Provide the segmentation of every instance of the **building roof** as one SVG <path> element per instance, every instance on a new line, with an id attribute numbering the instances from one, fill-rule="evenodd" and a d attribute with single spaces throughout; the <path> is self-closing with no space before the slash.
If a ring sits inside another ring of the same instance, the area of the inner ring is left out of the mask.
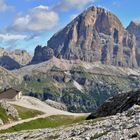
<path id="1" fill-rule="evenodd" d="M 19 91 L 15 89 L 11 88 L 9 89 L 8 89 L 0 93 L 0 100 L 3 99 L 14 99 L 17 94 L 18 96 Z"/>

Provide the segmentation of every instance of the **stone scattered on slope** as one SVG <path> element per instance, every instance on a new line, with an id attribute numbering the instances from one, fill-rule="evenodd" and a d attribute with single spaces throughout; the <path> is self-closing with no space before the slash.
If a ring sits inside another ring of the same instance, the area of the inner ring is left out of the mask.
<path id="1" fill-rule="evenodd" d="M 24 140 L 25 138 L 29 140 L 37 140 L 39 139 L 44 140 L 48 139 L 59 140 L 65 140 L 63 139 L 72 140 L 91 140 L 95 139 L 100 140 L 139 140 L 140 138 L 140 106 L 133 106 L 131 109 L 122 113 L 119 113 L 113 116 L 106 117 L 93 120 L 86 121 L 69 126 L 65 127 L 53 128 L 52 130 L 51 128 L 47 129 L 30 130 L 13 133 L 4 134 L 0 134 L 0 138 L 3 138 L 11 140 Z"/>
<path id="2" fill-rule="evenodd" d="M 49 99 L 45 101 L 45 103 L 57 109 L 67 111 L 67 108 L 65 104 L 58 102 L 57 102 Z"/>

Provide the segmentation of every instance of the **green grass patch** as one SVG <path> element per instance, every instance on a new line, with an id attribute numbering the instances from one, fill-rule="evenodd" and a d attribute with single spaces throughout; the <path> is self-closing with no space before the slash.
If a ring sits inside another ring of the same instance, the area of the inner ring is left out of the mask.
<path id="1" fill-rule="evenodd" d="M 20 106 L 14 105 L 15 109 L 18 111 L 20 119 L 21 118 L 22 119 L 26 119 L 35 117 L 39 115 L 43 115 L 44 113 L 40 111 L 30 109 L 26 108 Z"/>
<path id="2" fill-rule="evenodd" d="M 1 107 L 0 108 L 0 119 L 5 123 L 9 122 L 8 117 L 8 115 L 7 115 L 5 110 Z"/>
<path id="3" fill-rule="evenodd" d="M 43 118 L 35 120 L 21 124 L 14 126 L 6 130 L 1 130 L 0 133 L 7 133 L 19 131 L 24 130 L 30 130 L 34 129 L 47 128 L 54 128 L 62 126 L 65 126 L 76 123 L 80 123 L 82 121 L 86 119 L 86 117 L 84 116 L 77 117 L 73 116 L 57 115 L 59 116 L 52 116 L 45 118 Z"/>

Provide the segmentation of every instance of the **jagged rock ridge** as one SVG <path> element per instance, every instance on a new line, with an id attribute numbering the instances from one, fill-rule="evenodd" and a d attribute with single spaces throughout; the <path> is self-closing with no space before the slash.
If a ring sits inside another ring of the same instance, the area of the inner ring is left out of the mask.
<path id="1" fill-rule="evenodd" d="M 104 64 L 109 64 L 117 66 L 126 66 L 133 67 L 137 66 L 136 58 L 135 54 L 136 46 L 136 40 L 134 35 L 128 33 L 123 27 L 121 23 L 117 17 L 110 12 L 102 8 L 98 8 L 93 6 L 87 10 L 82 13 L 63 29 L 57 33 L 48 41 L 48 45 L 44 47 L 39 46 L 35 49 L 35 53 L 33 58 L 32 63 L 37 63 L 48 60 L 54 56 L 58 58 L 62 58 L 70 60 L 80 59 L 81 60 L 89 62 L 101 62 Z"/>
<path id="2" fill-rule="evenodd" d="M 26 65 L 30 62 L 32 58 L 30 54 L 28 53 L 26 52 L 28 51 L 22 50 L 16 49 L 16 50 L 9 52 L 4 49 L 5 48 L 0 48 L 0 66 L 1 66 L 7 69 L 11 70 L 20 68 L 22 66 Z"/>

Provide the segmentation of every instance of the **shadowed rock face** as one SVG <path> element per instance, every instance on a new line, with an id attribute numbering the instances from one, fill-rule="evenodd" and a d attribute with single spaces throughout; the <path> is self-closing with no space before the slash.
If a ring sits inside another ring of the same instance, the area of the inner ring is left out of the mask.
<path id="1" fill-rule="evenodd" d="M 18 69 L 20 68 L 20 64 L 11 58 L 12 57 L 7 56 L 3 56 L 1 57 L 0 58 L 0 66 L 1 66 L 9 70 Z"/>
<path id="2" fill-rule="evenodd" d="M 122 113 L 122 112 L 127 110 L 133 106 L 134 105 L 140 105 L 140 89 L 139 91 L 131 92 L 120 94 L 113 97 L 112 97 L 105 102 L 94 112 L 86 119 L 93 119 L 99 117 L 103 117 L 111 115 L 116 115 L 118 113 Z"/>
<path id="3" fill-rule="evenodd" d="M 58 58 L 62 58 L 70 60 L 80 59 L 81 60 L 89 62 L 95 62 L 100 61 L 104 64 L 109 64 L 119 66 L 126 66 L 133 67 L 137 66 L 136 58 L 135 54 L 136 46 L 136 41 L 135 36 L 128 33 L 123 27 L 121 23 L 117 17 L 110 12 L 102 8 L 92 7 L 85 11 L 76 18 L 69 24 L 63 29 L 57 33 L 48 41 L 48 45 L 39 49 L 36 49 L 35 54 L 33 58 L 32 63 L 36 63 L 41 61 L 45 61 L 51 58 L 52 58 L 53 55 Z"/>
<path id="4" fill-rule="evenodd" d="M 136 53 L 136 57 L 138 65 L 140 66 L 140 24 L 138 24 L 132 21 L 127 28 L 127 29 L 130 33 L 135 35 L 136 37 L 136 45 L 137 49 Z"/>

